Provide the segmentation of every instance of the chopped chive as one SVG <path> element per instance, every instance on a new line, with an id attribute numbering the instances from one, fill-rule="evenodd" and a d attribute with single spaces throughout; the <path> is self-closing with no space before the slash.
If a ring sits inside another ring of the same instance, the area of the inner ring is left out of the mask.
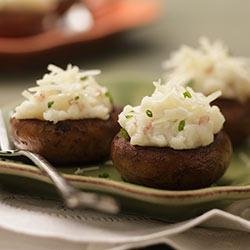
<path id="1" fill-rule="evenodd" d="M 178 131 L 183 131 L 185 126 L 185 120 L 181 120 L 183 121 L 180 121 L 178 127 Z"/>
<path id="2" fill-rule="evenodd" d="M 75 100 L 77 100 L 81 97 L 78 96 L 77 95 L 74 99 Z"/>
<path id="3" fill-rule="evenodd" d="M 151 110 L 146 110 L 146 113 L 148 117 L 153 117 L 153 114 Z"/>
<path id="4" fill-rule="evenodd" d="M 128 132 L 123 128 L 122 127 L 119 133 L 119 135 L 125 139 L 125 140 L 129 140 L 130 137 L 129 136 Z"/>
<path id="5" fill-rule="evenodd" d="M 107 97 L 112 104 L 113 102 L 113 98 L 111 94 L 109 93 L 111 92 L 106 92 L 105 95 Z"/>
<path id="6" fill-rule="evenodd" d="M 87 80 L 88 76 L 84 76 L 79 79 L 83 81 Z"/>
<path id="7" fill-rule="evenodd" d="M 99 174 L 98 177 L 101 178 L 108 178 L 109 176 L 109 174 L 107 173 L 101 173 L 103 174 Z"/>
<path id="8" fill-rule="evenodd" d="M 191 98 L 192 96 L 190 92 L 189 91 L 185 91 L 183 94 L 184 98 Z"/>
<path id="9" fill-rule="evenodd" d="M 55 101 L 51 101 L 49 102 L 48 103 L 48 108 L 51 108 L 53 106 L 54 102 Z"/>
<path id="10" fill-rule="evenodd" d="M 132 118 L 134 116 L 132 115 L 126 115 L 125 117 L 128 119 Z"/>

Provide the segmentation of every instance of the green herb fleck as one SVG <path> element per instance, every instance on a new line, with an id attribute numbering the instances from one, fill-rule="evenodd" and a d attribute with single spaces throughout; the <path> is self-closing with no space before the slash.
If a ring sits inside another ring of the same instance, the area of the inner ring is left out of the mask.
<path id="1" fill-rule="evenodd" d="M 132 118 L 134 116 L 132 115 L 126 115 L 125 117 L 128 119 Z"/>
<path id="2" fill-rule="evenodd" d="M 190 79 L 187 83 L 186 85 L 192 88 L 194 84 L 194 80 L 192 79 Z"/>
<path id="3" fill-rule="evenodd" d="M 189 91 L 185 91 L 183 94 L 184 98 L 191 98 L 192 96 L 190 92 Z"/>
<path id="4" fill-rule="evenodd" d="M 146 110 L 146 113 L 148 117 L 153 117 L 153 114 L 151 110 Z"/>
<path id="5" fill-rule="evenodd" d="M 77 95 L 74 99 L 75 100 L 77 100 L 81 97 L 78 96 Z"/>
<path id="6" fill-rule="evenodd" d="M 183 121 L 180 121 L 178 127 L 178 131 L 183 131 L 185 126 L 185 120 L 181 120 Z"/>
<path id="7" fill-rule="evenodd" d="M 107 97 L 112 104 L 113 102 L 113 98 L 111 94 L 109 93 L 111 92 L 106 92 L 105 95 Z"/>
<path id="8" fill-rule="evenodd" d="M 120 136 L 127 140 L 129 140 L 130 137 L 129 136 L 128 132 L 123 128 L 122 127 L 119 133 Z"/>
<path id="9" fill-rule="evenodd" d="M 79 79 L 83 81 L 87 80 L 88 76 L 84 76 Z"/>
<path id="10" fill-rule="evenodd" d="M 54 102 L 55 101 L 49 101 L 48 104 L 48 108 L 51 108 L 53 106 Z"/>
<path id="11" fill-rule="evenodd" d="M 98 177 L 101 178 L 109 178 L 109 174 L 107 173 L 101 173 L 103 174 L 99 174 Z"/>

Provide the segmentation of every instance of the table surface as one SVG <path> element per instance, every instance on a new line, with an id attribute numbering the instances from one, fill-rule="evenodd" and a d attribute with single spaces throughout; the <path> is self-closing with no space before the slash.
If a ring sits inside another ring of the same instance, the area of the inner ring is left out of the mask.
<path id="1" fill-rule="evenodd" d="M 235 54 L 242 56 L 250 56 L 250 34 L 248 31 L 248 25 L 250 21 L 249 8 L 250 10 L 250 1 L 244 0 L 240 1 L 230 0 L 172 0 L 161 0 L 162 4 L 162 17 L 152 25 L 133 32 L 129 32 L 120 43 L 104 52 L 94 56 L 89 60 L 85 61 L 80 58 L 85 56 L 83 50 L 77 58 L 70 58 L 70 62 L 84 68 L 100 68 L 103 73 L 101 77 L 104 84 L 109 81 L 126 76 L 126 80 L 137 79 L 145 79 L 150 82 L 160 77 L 161 70 L 161 64 L 163 60 L 167 58 L 172 50 L 177 48 L 184 43 L 192 45 L 196 45 L 198 37 L 205 35 L 212 39 L 219 38 L 223 39 L 230 47 Z M 34 85 L 35 80 L 41 76 L 46 72 L 45 68 L 30 70 L 26 67 L 23 73 L 7 74 L 0 69 L 0 106 L 19 99 L 21 91 L 29 86 Z"/>

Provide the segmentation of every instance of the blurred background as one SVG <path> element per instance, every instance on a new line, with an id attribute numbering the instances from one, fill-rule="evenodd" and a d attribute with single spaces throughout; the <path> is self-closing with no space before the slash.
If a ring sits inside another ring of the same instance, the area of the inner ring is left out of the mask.
<path id="1" fill-rule="evenodd" d="M 26 88 L 35 84 L 35 80 L 42 77 L 46 70 L 47 64 L 52 63 L 64 67 L 69 63 L 77 65 L 83 69 L 102 69 L 102 74 L 99 78 L 100 83 L 111 87 L 122 104 L 121 83 L 129 88 L 138 82 L 143 82 L 142 95 L 148 91 L 148 87 L 152 82 L 160 77 L 162 71 L 161 66 L 162 61 L 168 58 L 171 51 L 178 48 L 182 44 L 197 45 L 197 39 L 204 34 L 212 40 L 218 38 L 224 40 L 235 54 L 241 56 L 250 56 L 250 37 L 247 26 L 250 22 L 250 1 L 222 0 L 114 0 L 59 1 L 60 5 L 58 8 L 58 0 L 44 0 L 40 3 L 36 0 L 10 0 L 11 6 L 6 5 L 7 0 L 0 0 L 0 107 L 21 98 L 20 93 Z M 37 3 L 33 5 L 32 1 Z"/>

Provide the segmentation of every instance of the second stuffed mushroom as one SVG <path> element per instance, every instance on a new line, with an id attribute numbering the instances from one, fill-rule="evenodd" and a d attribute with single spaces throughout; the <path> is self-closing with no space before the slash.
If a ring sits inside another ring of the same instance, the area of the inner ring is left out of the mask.
<path id="1" fill-rule="evenodd" d="M 213 104 L 217 105 L 226 119 L 224 129 L 229 135 L 234 145 L 244 142 L 250 135 L 250 68 L 249 59 L 240 57 L 235 57 L 230 54 L 227 46 L 220 41 L 212 43 L 206 38 L 200 38 L 200 46 L 197 48 L 193 48 L 186 46 L 182 46 L 180 49 L 173 53 L 169 60 L 164 63 L 164 67 L 166 68 L 168 75 L 181 77 L 185 79 L 184 84 L 190 86 L 196 91 L 208 95 L 219 90 L 223 93 Z"/>

